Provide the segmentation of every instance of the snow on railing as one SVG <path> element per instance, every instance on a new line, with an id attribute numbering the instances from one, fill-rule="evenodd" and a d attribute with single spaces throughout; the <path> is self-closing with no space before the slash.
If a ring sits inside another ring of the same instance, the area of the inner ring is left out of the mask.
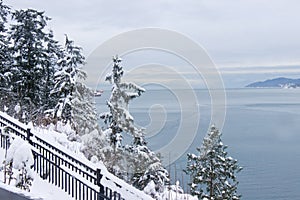
<path id="1" fill-rule="evenodd" d="M 5 126 L 14 134 L 29 142 L 35 149 L 33 152 L 35 159 L 34 169 L 42 178 L 46 179 L 51 183 L 59 187 L 76 199 L 100 200 L 109 199 L 114 199 L 118 200 L 127 199 L 152 199 L 151 197 L 108 172 L 104 165 L 97 165 L 87 160 L 86 158 L 80 157 L 81 161 L 77 159 L 79 155 L 73 152 L 61 145 L 55 142 L 47 142 L 46 139 L 42 139 L 43 135 L 35 130 L 31 130 L 30 127 L 24 124 L 4 113 L 0 111 L 0 123 L 1 127 Z M 3 148 L 7 148 L 8 144 L 8 136 L 1 133 L 1 142 L 0 146 Z"/>

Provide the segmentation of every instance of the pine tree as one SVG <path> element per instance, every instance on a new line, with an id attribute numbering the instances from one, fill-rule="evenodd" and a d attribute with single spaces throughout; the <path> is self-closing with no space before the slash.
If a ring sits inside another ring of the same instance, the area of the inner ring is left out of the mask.
<path id="1" fill-rule="evenodd" d="M 53 89 L 51 91 L 51 96 L 57 98 L 58 100 L 53 111 L 53 117 L 63 121 L 65 123 L 71 123 L 73 115 L 72 110 L 72 106 L 71 102 L 74 97 L 74 93 L 77 79 L 79 74 L 83 74 L 80 68 L 84 62 L 84 58 L 81 54 L 81 47 L 74 46 L 74 42 L 68 39 L 67 35 L 66 37 L 65 45 L 63 51 L 63 57 L 57 62 L 58 66 L 58 69 L 54 75 L 54 80 L 55 84 Z M 86 75 L 81 75 L 84 76 Z"/>
<path id="2" fill-rule="evenodd" d="M 64 123 L 69 123 L 76 132 L 77 134 L 82 135 L 87 134 L 98 128 L 97 117 L 96 111 L 93 102 L 93 92 L 80 81 L 86 79 L 87 75 L 82 69 L 82 67 L 85 63 L 85 59 L 81 52 L 82 51 L 81 47 L 75 46 L 73 41 L 68 39 L 67 35 L 65 45 L 63 52 L 63 56 L 58 62 L 58 69 L 54 75 L 54 81 L 55 83 L 53 88 L 51 91 L 51 97 L 57 101 L 53 110 L 52 111 L 53 118 L 61 121 Z"/>
<path id="3" fill-rule="evenodd" d="M 8 6 L 4 5 L 2 0 L 0 0 L 0 62 L 1 72 L 0 77 L 2 80 L 5 70 L 7 70 L 7 63 L 10 59 L 9 58 L 8 44 L 7 33 L 6 35 L 7 29 L 6 25 L 7 21 L 7 18 L 10 13 L 10 9 Z"/>
<path id="4" fill-rule="evenodd" d="M 45 61 L 45 67 L 43 79 L 44 84 L 43 85 L 41 93 L 42 94 L 41 99 L 42 97 L 43 104 L 41 109 L 46 118 L 49 119 L 48 113 L 51 113 L 51 111 L 55 106 L 58 101 L 58 97 L 54 95 L 50 95 L 51 92 L 54 87 L 55 84 L 54 79 L 55 72 L 58 71 L 58 67 L 57 62 L 61 59 L 63 58 L 63 50 L 61 46 L 58 42 L 58 41 L 54 40 L 54 35 L 52 31 L 50 29 L 49 36 L 47 39 L 47 44 L 45 53 L 46 53 L 47 58 Z M 39 124 L 42 123 L 41 121 Z"/>
<path id="5" fill-rule="evenodd" d="M 121 64 L 122 59 L 117 56 L 113 56 L 113 65 L 112 72 L 106 76 L 106 81 L 108 81 L 113 85 L 111 95 L 107 103 L 108 109 L 109 107 L 109 112 L 100 115 L 107 127 L 104 131 L 109 141 L 111 147 L 111 151 L 107 150 L 104 162 L 109 171 L 123 179 L 127 180 L 129 179 L 126 170 L 126 159 L 128 152 L 126 152 L 122 146 L 122 134 L 127 133 L 131 136 L 135 136 L 138 130 L 134 125 L 134 121 L 131 115 L 128 110 L 129 101 L 141 95 L 144 89 L 138 86 L 133 83 L 122 82 L 122 78 L 124 74 L 123 68 Z"/>
<path id="6" fill-rule="evenodd" d="M 8 17 L 10 13 L 10 9 L 8 6 L 4 5 L 2 0 L 0 2 L 0 100 L 2 104 L 0 110 L 4 111 L 7 106 L 10 102 L 9 95 L 10 97 L 10 87 L 9 83 L 11 75 L 12 75 L 9 70 L 9 69 L 11 62 L 11 55 L 9 49 L 9 42 L 7 36 L 7 17 Z"/>
<path id="7" fill-rule="evenodd" d="M 169 181 L 167 169 L 165 170 L 156 154 L 147 147 L 147 143 L 144 138 L 144 129 L 135 126 L 133 117 L 130 113 L 128 109 L 129 102 L 133 99 L 140 96 L 146 90 L 133 83 L 127 82 L 123 82 L 122 78 L 124 74 L 123 68 L 121 65 L 121 59 L 116 55 L 113 59 L 113 66 L 112 73 L 106 76 L 106 80 L 112 84 L 112 93 L 110 99 L 106 102 L 109 108 L 109 112 L 101 114 L 101 117 L 107 126 L 104 132 L 109 139 L 112 151 L 106 151 L 106 159 L 104 162 L 108 169 L 113 173 L 129 182 L 139 189 L 143 189 L 152 181 L 155 183 L 157 191 L 162 191 L 165 184 Z M 122 140 L 123 134 L 128 134 L 133 139 L 133 143 L 123 146 L 122 145 Z"/>
<path id="8" fill-rule="evenodd" d="M 96 114 L 95 106 L 93 102 L 93 98 L 94 96 L 92 90 L 86 86 L 81 82 L 76 82 L 75 88 L 74 97 L 71 102 L 73 113 L 73 119 L 75 131 L 80 135 L 84 135 L 96 130 L 98 131 L 97 112 Z"/>
<path id="9" fill-rule="evenodd" d="M 38 120 L 38 118 L 42 115 L 44 110 L 43 107 L 45 99 L 43 93 L 46 86 L 50 83 L 45 80 L 51 80 L 45 75 L 49 69 L 55 66 L 49 65 L 48 48 L 48 44 L 53 42 L 53 35 L 45 30 L 47 25 L 47 21 L 51 19 L 44 15 L 44 12 L 41 12 L 31 9 L 26 10 L 17 10 L 13 12 L 12 17 L 14 22 L 11 26 L 9 33 L 10 34 L 9 39 L 12 44 L 10 49 L 12 50 L 13 63 L 10 71 L 13 75 L 11 79 L 12 95 L 13 100 L 11 103 L 11 110 L 13 110 L 15 105 L 20 106 L 20 111 L 16 117 L 26 122 Z"/>
<path id="10" fill-rule="evenodd" d="M 121 64 L 122 59 L 117 56 L 113 57 L 113 66 L 112 73 L 106 76 L 106 80 L 113 84 L 112 89 L 112 93 L 110 99 L 106 102 L 111 112 L 101 114 L 101 117 L 107 125 L 110 130 L 109 135 L 110 144 L 112 145 L 114 149 L 120 147 L 122 138 L 122 133 L 127 133 L 134 137 L 139 136 L 140 130 L 134 126 L 134 121 L 131 115 L 128 110 L 129 101 L 141 95 L 145 90 L 133 83 L 122 82 L 122 77 L 124 74 L 123 68 Z"/>
<path id="11" fill-rule="evenodd" d="M 187 169 L 184 171 L 191 176 L 191 183 L 189 184 L 191 188 L 191 195 L 197 195 L 199 199 L 208 199 L 221 200 L 226 199 L 231 200 L 240 199 L 241 195 L 237 194 L 237 188 L 238 182 L 236 178 L 236 174 L 242 169 L 238 164 L 236 160 L 228 156 L 226 151 L 227 147 L 222 143 L 221 138 L 221 134 L 213 125 L 210 131 L 204 139 L 202 146 L 200 148 L 196 148 L 200 155 L 188 154 L 188 162 Z"/>
<path id="12" fill-rule="evenodd" d="M 144 139 L 143 135 L 139 137 L 135 137 L 132 145 L 126 145 L 125 149 L 128 153 L 127 162 L 128 166 L 127 167 L 131 173 L 129 182 L 138 189 L 142 190 L 152 181 L 155 185 L 155 189 L 157 193 L 163 192 L 165 186 L 169 181 L 169 176 L 168 172 L 162 165 L 160 158 L 152 151 L 147 147 L 147 143 Z"/>

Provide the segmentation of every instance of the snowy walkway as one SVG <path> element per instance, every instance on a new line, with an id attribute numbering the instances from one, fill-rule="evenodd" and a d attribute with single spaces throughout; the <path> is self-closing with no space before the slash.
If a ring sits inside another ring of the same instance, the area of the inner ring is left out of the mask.
<path id="1" fill-rule="evenodd" d="M 0 187 L 0 199 L 3 200 L 41 200 L 40 198 L 38 199 L 34 198 L 34 199 L 24 196 L 24 194 L 19 193 L 15 193 L 11 191 L 4 189 Z"/>

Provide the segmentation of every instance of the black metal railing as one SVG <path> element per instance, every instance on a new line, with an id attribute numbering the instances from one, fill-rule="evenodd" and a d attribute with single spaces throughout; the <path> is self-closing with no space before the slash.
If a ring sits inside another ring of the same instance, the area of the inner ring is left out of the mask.
<path id="1" fill-rule="evenodd" d="M 23 128 L 27 126 L 25 125 L 22 127 L 21 123 L 13 123 L 14 120 L 10 120 L 8 116 L 3 116 L 0 111 L 0 127 L 6 127 L 9 134 L 0 133 L 0 144 L 1 148 L 8 149 L 10 143 L 9 139 L 12 134 L 18 136 L 27 141 L 34 147 L 32 152 L 33 152 L 35 162 L 33 168 L 42 178 L 48 180 L 48 182 L 57 186 L 74 198 L 80 200 L 106 200 L 110 199 L 117 200 L 125 200 L 121 196 L 121 194 L 101 184 L 101 179 L 104 178 L 109 179 L 102 175 L 100 169 L 94 169 L 65 152 L 52 145 L 46 141 L 34 134 L 32 132 L 29 128 Z M 120 184 L 114 183 L 120 188 Z"/>

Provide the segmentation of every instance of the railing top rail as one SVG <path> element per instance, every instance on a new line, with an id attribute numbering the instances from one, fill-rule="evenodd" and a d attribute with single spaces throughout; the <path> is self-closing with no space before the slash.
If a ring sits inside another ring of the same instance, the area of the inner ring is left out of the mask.
<path id="1" fill-rule="evenodd" d="M 11 120 L 7 119 L 10 118 L 15 119 L 6 114 L 0 111 L 0 119 L 7 122 L 8 123 L 14 127 L 17 128 L 23 132 L 26 132 L 27 128 L 27 127 L 25 128 L 21 126 L 24 125 L 19 122 L 17 124 L 15 120 Z"/>
<path id="2" fill-rule="evenodd" d="M 34 136 L 37 140 L 37 141 L 42 143 L 52 149 L 57 152 L 71 161 L 71 162 L 68 163 L 74 162 L 79 165 L 87 169 L 88 171 L 93 172 L 94 175 L 96 172 L 97 171 L 93 168 L 80 161 L 67 153 L 63 151 L 57 147 L 54 147 L 56 146 L 50 144 L 43 139 L 38 136 L 34 134 Z"/>
<path id="3" fill-rule="evenodd" d="M 59 148 L 52 145 L 40 137 L 33 131 L 33 135 L 38 141 L 43 143 L 45 145 L 56 151 L 60 154 L 64 156 L 73 162 L 87 169 L 88 171 L 93 172 L 94 175 L 96 173 L 96 169 L 93 168 L 80 161 L 74 157 L 70 155 L 59 149 Z M 19 122 L 15 119 L 7 114 L 0 111 L 0 119 L 5 121 L 11 125 L 13 125 L 13 127 L 9 127 L 13 129 L 15 128 L 19 129 L 23 132 L 25 137 L 26 132 L 29 127 L 26 125 Z M 16 129 L 15 131 L 17 131 Z"/>

